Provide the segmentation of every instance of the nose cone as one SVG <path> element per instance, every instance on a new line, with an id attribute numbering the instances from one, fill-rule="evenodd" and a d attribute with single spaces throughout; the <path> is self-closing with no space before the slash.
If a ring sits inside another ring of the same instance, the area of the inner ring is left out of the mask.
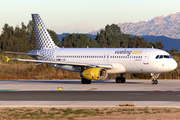
<path id="1" fill-rule="evenodd" d="M 170 64 L 170 69 L 173 70 L 177 68 L 177 63 L 174 59 Z"/>

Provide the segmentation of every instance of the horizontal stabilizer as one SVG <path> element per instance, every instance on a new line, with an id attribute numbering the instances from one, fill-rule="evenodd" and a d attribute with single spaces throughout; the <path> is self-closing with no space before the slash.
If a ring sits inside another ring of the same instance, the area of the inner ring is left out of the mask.
<path id="1" fill-rule="evenodd" d="M 10 58 L 6 56 L 5 55 L 6 59 L 6 62 L 9 62 Z"/>
<path id="2" fill-rule="evenodd" d="M 16 54 L 26 55 L 35 56 L 40 56 L 40 57 L 44 55 L 36 54 L 27 53 L 15 52 L 6 51 L 3 53 Z"/>

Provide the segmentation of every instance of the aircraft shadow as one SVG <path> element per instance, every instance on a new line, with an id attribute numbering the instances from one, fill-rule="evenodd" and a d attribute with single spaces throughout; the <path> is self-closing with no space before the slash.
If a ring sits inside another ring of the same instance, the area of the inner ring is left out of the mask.
<path id="1" fill-rule="evenodd" d="M 77 81 L 73 80 L 72 81 L 70 80 L 60 80 L 56 81 L 52 80 L 53 81 L 49 80 L 36 80 L 38 81 L 34 80 L 11 80 L 13 81 L 9 80 L 12 82 L 14 81 L 15 82 L 20 82 L 29 83 L 27 82 L 32 83 L 55 83 L 59 84 L 57 83 L 62 84 L 81 84 L 81 81 L 79 80 L 75 80 Z M 110 80 L 102 80 L 98 81 L 92 81 L 91 84 L 118 84 L 114 81 Z M 128 82 L 128 81 L 125 83 L 119 83 L 119 85 L 128 84 L 143 84 L 143 82 Z"/>

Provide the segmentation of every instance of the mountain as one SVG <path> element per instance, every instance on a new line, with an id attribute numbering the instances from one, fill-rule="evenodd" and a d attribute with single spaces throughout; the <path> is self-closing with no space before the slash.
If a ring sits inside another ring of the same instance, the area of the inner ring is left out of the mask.
<path id="1" fill-rule="evenodd" d="M 136 23 L 128 22 L 130 23 L 119 23 L 117 24 L 121 29 L 122 32 L 128 34 L 139 36 L 151 36 L 149 35 L 158 36 L 164 36 L 175 39 L 180 39 L 180 12 L 175 13 L 177 14 L 171 14 L 165 17 L 163 16 L 156 17 L 152 19 L 147 22 L 143 21 L 140 21 Z M 97 34 L 100 30 L 96 31 L 89 32 L 89 34 Z"/>
<path id="2" fill-rule="evenodd" d="M 139 36 L 145 39 L 143 40 L 146 40 L 148 42 L 154 42 L 161 41 L 161 42 L 164 46 L 164 50 L 177 49 L 179 52 L 180 50 L 180 46 L 179 48 L 180 44 L 180 39 L 174 39 L 163 36 L 154 36 L 150 35 L 152 36 Z"/>

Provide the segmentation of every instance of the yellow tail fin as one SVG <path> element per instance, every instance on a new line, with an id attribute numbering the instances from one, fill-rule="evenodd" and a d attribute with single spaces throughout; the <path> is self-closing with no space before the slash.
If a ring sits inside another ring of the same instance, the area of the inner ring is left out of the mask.
<path id="1" fill-rule="evenodd" d="M 8 62 L 9 62 L 10 58 L 6 56 L 5 56 L 7 60 L 5 61 Z"/>

